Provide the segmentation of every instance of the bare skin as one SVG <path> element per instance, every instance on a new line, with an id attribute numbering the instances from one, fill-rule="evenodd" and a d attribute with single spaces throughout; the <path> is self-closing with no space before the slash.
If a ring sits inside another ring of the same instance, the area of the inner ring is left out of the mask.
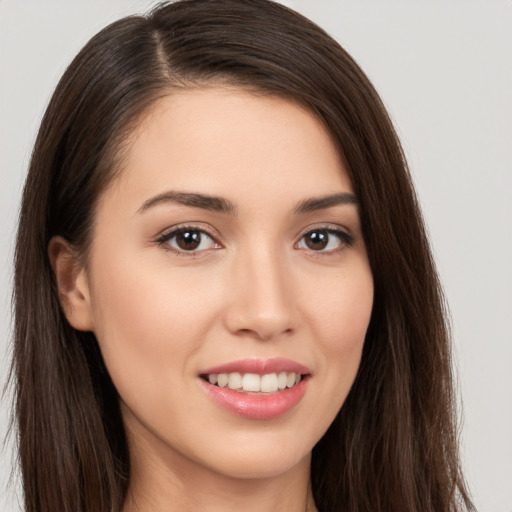
<path id="1" fill-rule="evenodd" d="M 357 202 L 343 161 L 322 125 L 305 109 L 282 99 L 255 96 L 246 92 L 212 87 L 188 92 L 174 92 L 154 105 L 139 125 L 130 142 L 120 177 L 102 195 L 97 208 L 95 231 L 87 268 L 78 267 L 66 242 L 56 237 L 50 245 L 50 256 L 57 275 L 60 295 L 68 319 L 75 328 L 94 331 L 110 374 L 119 393 L 132 464 L 128 498 L 123 512 L 197 511 L 212 512 L 279 510 L 302 512 L 316 510 L 309 485 L 311 451 L 336 416 L 351 387 L 358 369 L 373 302 L 373 281 L 362 236 Z M 206 369 L 242 360 L 267 361 L 278 358 L 305 366 L 300 400 L 274 417 L 258 419 L 234 413 L 211 398 Z"/>

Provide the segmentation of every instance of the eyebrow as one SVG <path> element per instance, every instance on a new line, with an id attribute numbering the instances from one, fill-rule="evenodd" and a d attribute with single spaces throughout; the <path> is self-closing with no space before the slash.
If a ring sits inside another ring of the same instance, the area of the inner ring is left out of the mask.
<path id="1" fill-rule="evenodd" d="M 139 209 L 137 213 L 142 213 L 157 205 L 168 203 L 173 203 L 185 206 L 203 209 L 223 213 L 227 213 L 231 214 L 235 213 L 236 209 L 235 205 L 228 200 L 220 197 L 205 195 L 204 194 L 170 191 L 158 195 L 147 200 L 143 204 Z"/>
<path id="2" fill-rule="evenodd" d="M 359 204 L 358 200 L 354 194 L 350 193 L 340 193 L 316 198 L 311 198 L 303 201 L 298 204 L 295 210 L 296 215 L 330 208 L 334 206 L 350 204 L 355 205 Z"/>
<path id="3" fill-rule="evenodd" d="M 155 206 L 167 203 L 172 203 L 190 207 L 230 214 L 236 213 L 236 206 L 230 201 L 221 197 L 207 195 L 203 194 L 173 191 L 168 191 L 146 200 L 138 210 L 138 213 L 142 213 Z M 340 193 L 314 198 L 310 198 L 300 202 L 295 209 L 295 214 L 301 214 L 326 209 L 335 206 L 348 204 L 359 205 L 356 196 L 350 193 Z"/>

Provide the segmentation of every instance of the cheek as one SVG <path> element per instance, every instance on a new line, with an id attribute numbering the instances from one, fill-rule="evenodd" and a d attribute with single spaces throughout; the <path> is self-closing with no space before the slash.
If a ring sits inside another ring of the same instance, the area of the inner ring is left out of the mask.
<path id="1" fill-rule="evenodd" d="M 341 353 L 362 346 L 370 318 L 373 304 L 373 279 L 368 265 L 364 261 L 357 265 L 352 266 L 349 271 L 343 270 L 337 275 L 333 275 L 324 281 L 320 287 L 318 282 L 311 285 L 308 294 L 310 298 L 308 302 L 310 324 L 315 326 L 317 330 L 317 339 L 321 340 L 326 350 L 330 353 Z"/>
<path id="2" fill-rule="evenodd" d="M 310 323 L 315 329 L 312 336 L 317 345 L 318 367 L 323 374 L 322 379 L 326 398 L 324 406 L 330 410 L 332 420 L 341 407 L 351 388 L 359 368 L 365 338 L 371 315 L 373 303 L 373 281 L 369 267 L 363 264 L 352 267 L 350 273 L 346 272 L 324 283 L 322 294 L 317 288 L 317 293 L 311 293 L 309 315 Z"/>
<path id="3" fill-rule="evenodd" d="M 168 387 L 174 379 L 182 379 L 189 369 L 188 358 L 201 344 L 203 334 L 208 328 L 208 323 L 214 315 L 208 315 L 213 301 L 203 297 L 197 289 L 200 283 L 180 280 L 178 275 L 133 258 L 131 262 L 118 256 L 114 258 L 98 259 L 93 271 L 93 311 L 95 331 L 107 368 L 121 396 L 127 399 L 134 392 Z M 201 297 L 201 315 L 198 310 L 198 297 Z"/>

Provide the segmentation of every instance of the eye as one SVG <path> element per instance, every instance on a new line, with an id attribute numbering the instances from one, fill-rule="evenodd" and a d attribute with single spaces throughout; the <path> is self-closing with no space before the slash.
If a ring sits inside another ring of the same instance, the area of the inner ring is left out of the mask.
<path id="1" fill-rule="evenodd" d="M 168 245 L 173 250 L 180 253 L 187 252 L 193 253 L 215 248 L 219 248 L 220 246 L 210 235 L 203 230 L 196 228 L 182 227 L 165 234 L 156 241 L 162 245 Z"/>
<path id="2" fill-rule="evenodd" d="M 353 237 L 347 233 L 340 230 L 321 228 L 312 230 L 304 234 L 297 245 L 297 248 L 320 252 L 333 252 L 347 246 L 351 246 L 354 241 Z"/>

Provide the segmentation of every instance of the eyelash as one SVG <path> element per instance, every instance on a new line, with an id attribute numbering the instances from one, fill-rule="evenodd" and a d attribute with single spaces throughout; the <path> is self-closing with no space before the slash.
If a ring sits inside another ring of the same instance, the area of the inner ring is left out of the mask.
<path id="1" fill-rule="evenodd" d="M 210 238 L 214 244 L 218 245 L 218 249 L 222 247 L 214 235 L 204 228 L 200 228 L 196 226 L 183 225 L 164 233 L 155 240 L 156 243 L 164 248 L 164 250 L 171 252 L 179 256 L 192 257 L 197 257 L 202 252 L 209 249 L 204 249 L 201 251 L 189 250 L 191 251 L 176 249 L 169 245 L 169 241 L 175 237 L 186 232 L 199 233 Z M 321 232 L 336 236 L 340 242 L 340 247 L 327 251 L 310 249 L 311 254 L 316 256 L 337 254 L 345 248 L 354 246 L 355 238 L 350 234 L 343 230 L 331 225 L 322 225 L 310 229 L 301 235 L 299 241 L 294 245 L 298 245 L 307 236 L 317 232 Z"/>
<path id="2" fill-rule="evenodd" d="M 189 251 L 176 249 L 170 246 L 168 242 L 178 235 L 189 232 L 196 233 L 207 236 L 216 244 L 220 247 L 221 246 L 214 235 L 204 228 L 190 225 L 184 225 L 175 228 L 168 232 L 165 232 L 154 241 L 158 244 L 163 247 L 163 249 L 179 256 L 190 257 L 197 257 L 201 251 Z"/>
<path id="3" fill-rule="evenodd" d="M 333 235 L 339 239 L 339 247 L 327 251 L 310 249 L 311 255 L 317 257 L 324 256 L 335 255 L 347 248 L 349 248 L 353 246 L 355 242 L 354 236 L 336 226 L 330 225 L 321 225 L 309 229 L 304 233 L 301 236 L 298 243 L 305 239 L 305 237 L 314 233 L 326 233 L 329 235 Z"/>

